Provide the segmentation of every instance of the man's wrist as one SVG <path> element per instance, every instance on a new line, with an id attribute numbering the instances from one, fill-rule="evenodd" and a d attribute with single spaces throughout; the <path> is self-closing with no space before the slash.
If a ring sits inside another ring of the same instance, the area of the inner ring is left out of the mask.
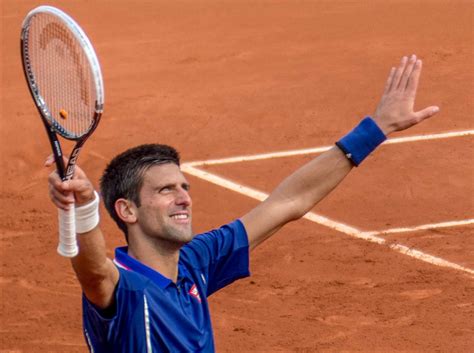
<path id="1" fill-rule="evenodd" d="M 393 128 L 392 130 L 389 125 L 384 123 L 378 116 L 379 115 L 375 114 L 374 115 L 372 118 L 372 119 L 384 134 L 386 136 L 393 132 Z"/>
<path id="2" fill-rule="evenodd" d="M 94 190 L 94 199 L 88 203 L 75 208 L 76 233 L 86 233 L 97 227 L 100 219 L 99 214 L 99 197 L 98 193 Z"/>
<path id="3" fill-rule="evenodd" d="M 386 140 L 386 136 L 384 132 L 371 117 L 366 117 L 349 133 L 337 142 L 336 144 L 344 153 L 349 160 L 357 167 L 366 157 L 382 143 Z"/>

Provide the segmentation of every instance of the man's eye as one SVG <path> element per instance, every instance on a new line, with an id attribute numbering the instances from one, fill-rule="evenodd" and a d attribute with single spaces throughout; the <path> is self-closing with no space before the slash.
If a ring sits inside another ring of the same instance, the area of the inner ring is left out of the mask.
<path id="1" fill-rule="evenodd" d="M 160 189 L 159 192 L 162 193 L 167 193 L 171 191 L 171 188 L 169 187 L 164 187 Z"/>

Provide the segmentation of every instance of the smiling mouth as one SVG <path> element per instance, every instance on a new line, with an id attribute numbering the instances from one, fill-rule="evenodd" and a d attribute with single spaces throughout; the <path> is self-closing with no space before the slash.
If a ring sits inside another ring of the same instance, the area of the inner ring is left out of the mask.
<path id="1" fill-rule="evenodd" d="M 187 220 L 189 219 L 189 215 L 187 214 L 179 214 L 175 215 L 172 215 L 171 218 L 177 220 Z"/>

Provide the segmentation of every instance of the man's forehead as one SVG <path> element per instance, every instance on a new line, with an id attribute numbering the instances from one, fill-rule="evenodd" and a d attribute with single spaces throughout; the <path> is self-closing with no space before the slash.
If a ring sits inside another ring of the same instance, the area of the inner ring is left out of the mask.
<path id="1" fill-rule="evenodd" d="M 179 166 L 174 163 L 166 163 L 164 164 L 154 165 L 147 170 L 144 175 L 144 183 L 160 184 L 167 183 L 178 183 L 187 182 L 186 178 L 181 171 Z"/>

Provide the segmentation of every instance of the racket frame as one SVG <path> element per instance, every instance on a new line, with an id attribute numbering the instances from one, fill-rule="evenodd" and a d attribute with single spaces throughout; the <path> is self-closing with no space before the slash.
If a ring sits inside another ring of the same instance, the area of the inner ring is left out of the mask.
<path id="1" fill-rule="evenodd" d="M 90 41 L 79 25 L 68 15 L 62 11 L 52 6 L 39 6 L 28 13 L 22 24 L 20 47 L 23 69 L 29 90 L 46 130 L 54 156 L 58 174 L 63 181 L 72 179 L 76 163 L 81 149 L 86 141 L 95 130 L 103 113 L 104 97 L 103 81 L 99 61 Z M 91 125 L 85 134 L 78 136 L 69 134 L 52 116 L 40 92 L 35 80 L 35 76 L 30 65 L 28 47 L 30 23 L 33 17 L 44 13 L 55 16 L 64 23 L 80 44 L 89 63 L 96 91 L 95 110 Z M 67 257 L 75 257 L 79 251 L 76 238 L 74 204 L 66 211 L 59 209 L 59 245 L 57 250 L 60 255 Z M 64 164 L 64 156 L 58 139 L 57 134 L 69 140 L 77 141 L 71 152 L 67 165 Z"/>

